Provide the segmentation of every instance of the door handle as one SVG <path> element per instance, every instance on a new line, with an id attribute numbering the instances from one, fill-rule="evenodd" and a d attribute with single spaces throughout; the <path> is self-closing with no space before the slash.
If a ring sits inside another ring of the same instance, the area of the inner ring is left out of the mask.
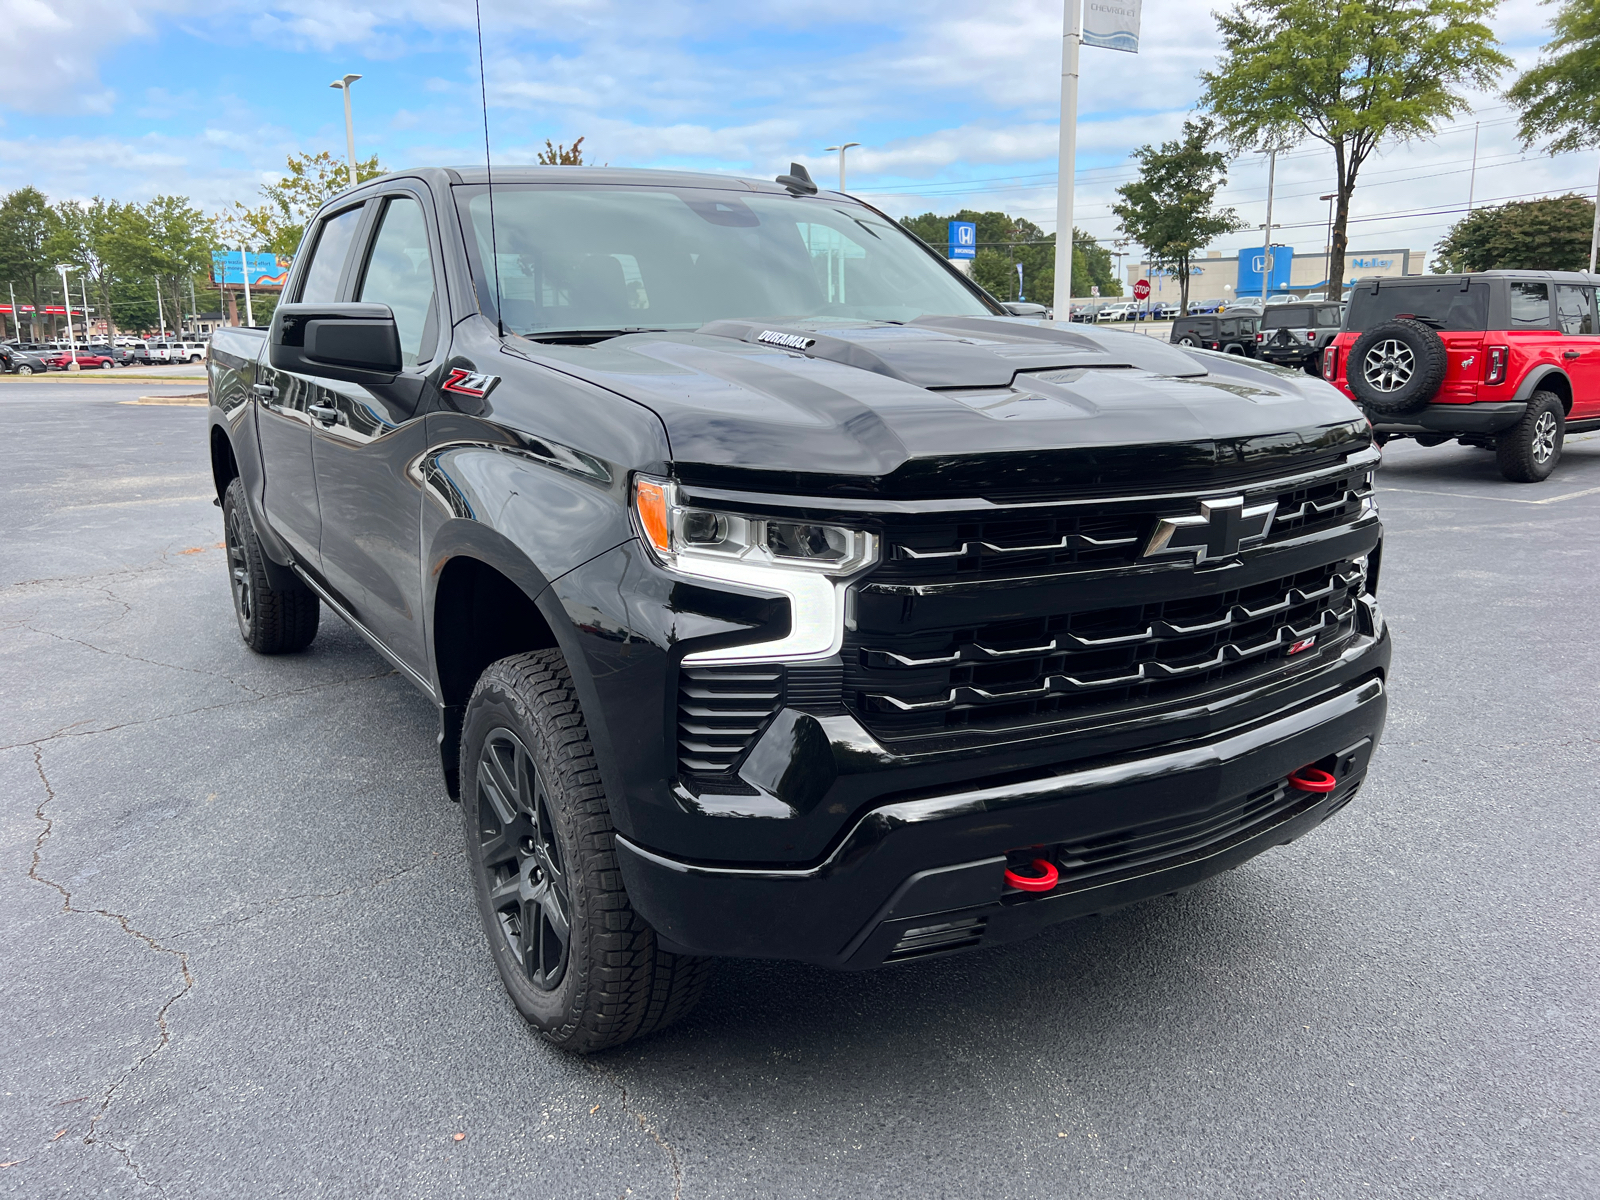
<path id="1" fill-rule="evenodd" d="M 1580 357 L 1580 352 L 1575 350 L 1567 350 L 1563 352 L 1562 358 L 1569 360 Z"/>
<path id="2" fill-rule="evenodd" d="M 271 384 L 254 383 L 251 388 L 252 392 L 257 398 L 269 403 L 275 403 L 277 394 L 276 388 Z"/>
<path id="3" fill-rule="evenodd" d="M 324 425 L 331 425 L 337 423 L 338 417 L 338 410 L 332 406 L 320 404 L 310 404 L 307 410 L 312 417 Z"/>

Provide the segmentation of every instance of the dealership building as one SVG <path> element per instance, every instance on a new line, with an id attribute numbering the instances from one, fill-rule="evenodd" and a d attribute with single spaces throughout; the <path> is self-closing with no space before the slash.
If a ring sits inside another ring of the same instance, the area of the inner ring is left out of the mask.
<path id="1" fill-rule="evenodd" d="M 1266 294 L 1295 293 L 1322 296 L 1328 287 L 1328 252 L 1300 253 L 1288 245 L 1274 245 L 1269 256 L 1263 247 L 1231 254 L 1213 250 L 1191 261 L 1189 297 L 1190 302 L 1262 297 L 1264 266 Z M 1374 276 L 1394 277 L 1423 274 L 1426 251 L 1406 249 L 1383 249 L 1347 253 L 1340 288 L 1352 285 L 1358 278 Z M 1125 294 L 1131 294 L 1131 285 L 1142 278 L 1150 280 L 1152 300 L 1178 301 L 1180 291 L 1172 268 L 1141 263 L 1128 265 Z"/>

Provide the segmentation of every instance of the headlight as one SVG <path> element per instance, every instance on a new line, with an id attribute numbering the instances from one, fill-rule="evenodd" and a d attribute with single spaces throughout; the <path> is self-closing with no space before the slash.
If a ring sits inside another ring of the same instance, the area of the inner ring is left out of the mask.
<path id="1" fill-rule="evenodd" d="M 843 638 L 846 579 L 871 565 L 878 557 L 878 539 L 872 533 L 824 524 L 759 518 L 682 505 L 672 480 L 640 476 L 634 482 L 634 512 L 641 539 L 661 565 L 679 574 L 781 594 L 791 601 L 791 627 L 788 635 L 775 641 L 696 652 L 685 656 L 684 663 L 772 662 L 827 658 L 838 652 Z"/>

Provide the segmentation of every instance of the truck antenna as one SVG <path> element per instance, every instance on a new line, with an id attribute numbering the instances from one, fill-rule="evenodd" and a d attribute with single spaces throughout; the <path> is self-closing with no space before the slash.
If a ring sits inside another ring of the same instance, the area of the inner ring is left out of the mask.
<path id="1" fill-rule="evenodd" d="M 504 338 L 505 334 L 503 318 L 496 235 L 488 118 L 486 94 L 480 0 L 474 0 L 480 73 L 480 90 L 485 138 L 485 160 L 495 295 L 497 331 L 499 337 Z"/>

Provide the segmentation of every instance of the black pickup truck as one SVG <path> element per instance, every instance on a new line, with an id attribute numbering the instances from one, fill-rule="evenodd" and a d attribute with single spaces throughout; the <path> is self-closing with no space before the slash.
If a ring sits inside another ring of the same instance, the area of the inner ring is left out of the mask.
<path id="1" fill-rule="evenodd" d="M 270 330 L 220 329 L 210 345 L 210 447 L 239 629 L 255 652 L 305 651 L 327 605 L 437 705 L 443 777 L 463 809 L 468 860 L 490 949 L 518 1009 L 556 1045 L 587 1052 L 663 1026 L 693 1005 L 713 956 L 766 956 L 858 970 L 1008 942 L 1065 920 L 1186 888 L 1310 830 L 1355 795 L 1384 725 L 1390 642 L 1376 599 L 1382 537 L 1372 495 L 1377 453 L 1367 421 L 1328 383 L 1123 332 L 1016 318 L 878 210 L 815 186 L 802 167 L 772 182 L 664 172 L 553 168 L 495 172 L 430 169 L 374 179 L 328 203 L 311 223 Z"/>

